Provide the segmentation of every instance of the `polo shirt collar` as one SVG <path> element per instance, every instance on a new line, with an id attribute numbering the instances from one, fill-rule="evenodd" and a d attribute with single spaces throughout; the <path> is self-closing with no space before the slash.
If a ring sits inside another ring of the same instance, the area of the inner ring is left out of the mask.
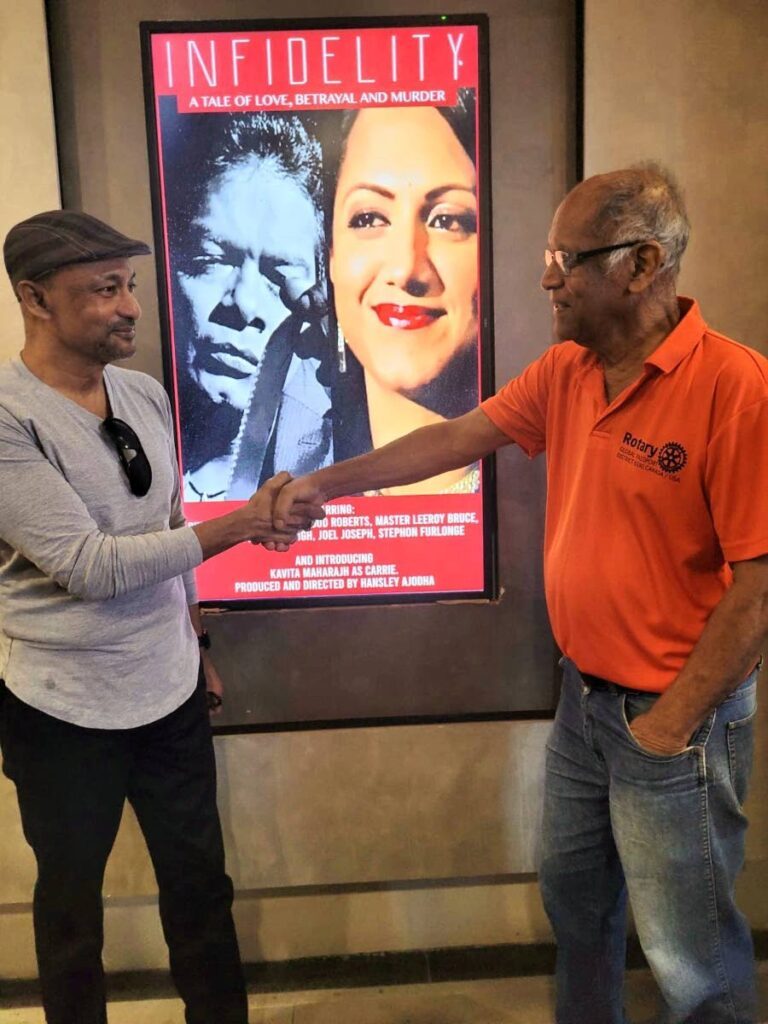
<path id="1" fill-rule="evenodd" d="M 697 301 L 679 295 L 678 300 L 680 312 L 680 320 L 673 330 L 645 360 L 645 367 L 655 367 L 663 373 L 667 373 L 674 369 L 695 347 L 707 329 Z"/>

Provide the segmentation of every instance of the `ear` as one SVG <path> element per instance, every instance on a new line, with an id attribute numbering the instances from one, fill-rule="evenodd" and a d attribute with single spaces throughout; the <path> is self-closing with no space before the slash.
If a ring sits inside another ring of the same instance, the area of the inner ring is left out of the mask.
<path id="1" fill-rule="evenodd" d="M 664 262 L 664 252 L 661 245 L 655 240 L 642 243 L 635 248 L 632 254 L 632 273 L 628 285 L 628 291 L 639 294 L 650 286 L 663 268 Z"/>
<path id="2" fill-rule="evenodd" d="M 23 309 L 31 315 L 39 319 L 50 319 L 51 313 L 46 298 L 44 289 L 37 283 L 23 279 L 16 286 L 15 291 Z"/>

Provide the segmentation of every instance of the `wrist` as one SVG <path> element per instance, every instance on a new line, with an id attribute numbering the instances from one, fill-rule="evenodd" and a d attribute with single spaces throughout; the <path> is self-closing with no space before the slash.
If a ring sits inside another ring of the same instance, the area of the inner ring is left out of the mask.
<path id="1" fill-rule="evenodd" d="M 232 534 L 233 538 L 232 545 L 257 539 L 263 527 L 263 521 L 255 514 L 252 504 L 248 502 L 231 513 L 232 521 Z"/>
<path id="2" fill-rule="evenodd" d="M 314 491 L 317 498 L 318 503 L 322 504 L 346 492 L 342 486 L 334 486 L 334 477 L 342 476 L 341 463 L 313 471 L 306 475 L 304 479 Z"/>
<path id="3" fill-rule="evenodd" d="M 195 524 L 192 528 L 197 537 L 202 549 L 204 560 L 213 556 L 251 538 L 252 534 L 248 528 L 248 516 L 243 514 L 245 509 L 241 508 L 222 516 Z"/>
<path id="4" fill-rule="evenodd" d="M 658 703 L 648 711 L 634 719 L 631 726 L 633 734 L 642 737 L 645 742 L 655 741 L 654 743 L 669 748 L 675 747 L 681 749 L 688 745 L 689 740 L 698 727 L 699 723 L 690 720 L 680 721 L 668 714 L 657 712 Z"/>

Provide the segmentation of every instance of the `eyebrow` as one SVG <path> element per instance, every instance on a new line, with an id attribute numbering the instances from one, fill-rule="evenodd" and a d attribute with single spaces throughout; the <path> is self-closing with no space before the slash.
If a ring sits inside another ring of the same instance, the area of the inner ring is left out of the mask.
<path id="1" fill-rule="evenodd" d="M 446 193 L 454 191 L 466 192 L 476 198 L 477 192 L 476 187 L 470 187 L 463 184 L 449 183 L 430 190 L 425 195 L 425 199 L 430 202 L 434 201 Z M 346 201 L 353 193 L 360 190 L 365 191 L 370 191 L 383 197 L 392 200 L 396 198 L 396 193 L 377 184 L 362 182 L 351 186 L 344 195 L 342 201 Z"/>
<path id="2" fill-rule="evenodd" d="M 102 282 L 119 283 L 123 280 L 122 275 L 117 270 L 96 275 L 92 279 L 94 283 Z M 132 283 L 136 281 L 137 275 L 134 270 L 127 283 Z"/>

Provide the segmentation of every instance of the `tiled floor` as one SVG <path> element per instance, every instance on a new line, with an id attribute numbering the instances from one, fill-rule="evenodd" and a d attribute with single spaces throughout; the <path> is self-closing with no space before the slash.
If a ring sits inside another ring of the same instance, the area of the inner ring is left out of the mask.
<path id="1" fill-rule="evenodd" d="M 250 997 L 250 1024 L 551 1024 L 553 1019 L 551 979 L 538 976 L 519 978 L 368 988 L 261 994 Z M 110 1024 L 183 1024 L 183 1013 L 178 1000 L 163 999 L 110 1003 Z M 655 987 L 647 971 L 636 970 L 628 973 L 627 1004 L 632 1022 L 647 1021 L 653 1016 Z M 0 1024 L 44 1024 L 42 1011 L 30 1008 L 0 1009 Z M 763 995 L 768 997 L 768 964 L 763 964 L 759 972 Z"/>

